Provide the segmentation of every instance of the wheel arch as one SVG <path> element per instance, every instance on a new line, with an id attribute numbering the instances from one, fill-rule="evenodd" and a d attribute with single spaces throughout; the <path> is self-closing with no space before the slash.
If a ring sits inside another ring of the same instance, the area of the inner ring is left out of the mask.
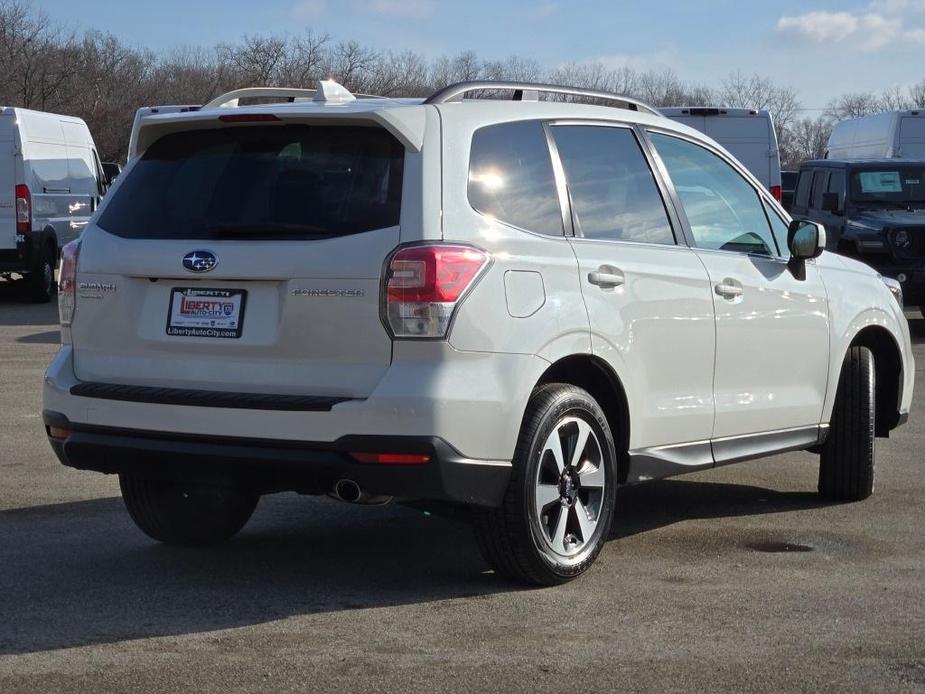
<path id="1" fill-rule="evenodd" d="M 574 354 L 562 358 L 551 364 L 544 372 L 536 384 L 536 388 L 549 383 L 567 383 L 586 389 L 602 408 L 612 431 L 617 452 L 618 470 L 618 483 L 623 484 L 628 477 L 629 467 L 628 451 L 630 438 L 630 414 L 625 388 L 617 373 L 602 359 L 590 354 Z"/>
<path id="2" fill-rule="evenodd" d="M 904 375 L 902 353 L 895 336 L 885 326 L 873 325 L 861 329 L 853 337 L 841 356 L 839 364 L 843 363 L 850 348 L 854 346 L 865 346 L 873 353 L 875 374 L 876 419 L 875 428 L 877 437 L 887 437 L 890 431 L 899 424 L 900 414 L 900 406 Z"/>

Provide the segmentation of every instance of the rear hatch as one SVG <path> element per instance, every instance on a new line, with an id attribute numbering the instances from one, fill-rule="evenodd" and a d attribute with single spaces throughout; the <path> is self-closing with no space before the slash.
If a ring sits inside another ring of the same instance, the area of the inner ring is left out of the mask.
<path id="1" fill-rule="evenodd" d="M 373 389 L 391 362 L 391 341 L 379 318 L 380 274 L 386 257 L 398 243 L 405 148 L 381 127 L 346 125 L 258 124 L 171 133 L 158 140 L 127 170 L 94 225 L 85 232 L 79 264 L 77 310 L 72 328 L 76 376 L 85 381 L 221 391 L 364 397 Z"/>

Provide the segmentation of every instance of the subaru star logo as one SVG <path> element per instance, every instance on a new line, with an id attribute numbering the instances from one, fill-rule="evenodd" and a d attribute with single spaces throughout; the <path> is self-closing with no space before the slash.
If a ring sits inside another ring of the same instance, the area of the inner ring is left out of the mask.
<path id="1" fill-rule="evenodd" d="M 192 272 L 207 272 L 213 269 L 217 264 L 217 258 L 212 252 L 205 250 L 196 250 L 184 256 L 183 261 L 184 268 Z"/>

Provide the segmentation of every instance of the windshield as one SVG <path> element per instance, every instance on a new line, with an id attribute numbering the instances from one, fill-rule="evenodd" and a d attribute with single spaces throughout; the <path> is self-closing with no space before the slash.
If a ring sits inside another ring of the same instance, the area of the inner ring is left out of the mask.
<path id="1" fill-rule="evenodd" d="M 376 127 L 280 125 L 276 126 L 242 126 L 184 132 L 165 136 L 152 145 L 126 175 L 99 218 L 98 226 L 120 237 L 153 239 L 292 238 L 342 235 L 396 226 L 399 221 L 404 148 L 386 131 Z"/>
<path id="2" fill-rule="evenodd" d="M 914 203 L 925 204 L 925 164 L 916 166 L 900 166 L 854 171 L 851 176 L 851 199 L 855 204 L 872 203 L 907 206 Z"/>

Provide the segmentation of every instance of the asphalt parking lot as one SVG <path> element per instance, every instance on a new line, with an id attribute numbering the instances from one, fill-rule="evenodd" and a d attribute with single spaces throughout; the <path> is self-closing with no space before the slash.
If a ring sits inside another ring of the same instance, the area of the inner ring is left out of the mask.
<path id="1" fill-rule="evenodd" d="M 27 304 L 0 288 L 0 691 L 121 691 L 476 691 L 807 690 L 925 691 L 925 321 L 910 311 L 919 372 L 913 418 L 888 441 L 880 441 L 875 497 L 860 504 L 826 505 L 814 497 L 818 461 L 811 454 L 791 454 L 621 491 L 615 534 L 589 575 L 564 587 L 536 590 L 507 585 L 487 570 L 465 523 L 403 507 L 361 508 L 291 494 L 264 498 L 246 530 L 224 547 L 181 551 L 157 545 L 137 531 L 123 509 L 114 478 L 63 468 L 45 441 L 40 415 L 41 376 L 58 343 L 56 306 Z"/>

